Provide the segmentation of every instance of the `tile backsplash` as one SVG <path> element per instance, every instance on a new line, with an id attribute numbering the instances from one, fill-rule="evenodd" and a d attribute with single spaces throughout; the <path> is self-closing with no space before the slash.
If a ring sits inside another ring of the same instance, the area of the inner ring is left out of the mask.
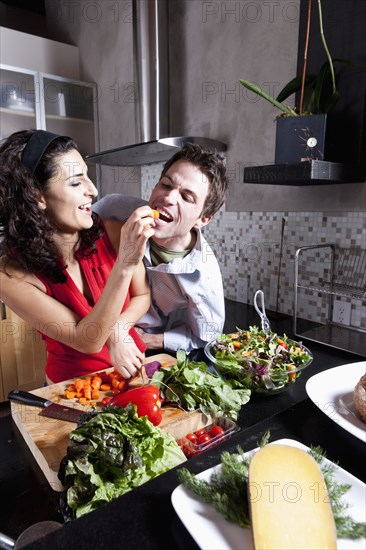
<path id="1" fill-rule="evenodd" d="M 246 302 L 252 304 L 255 291 L 262 288 L 265 296 L 266 309 L 292 315 L 294 307 L 295 252 L 299 247 L 318 244 L 331 243 L 343 249 L 366 249 L 366 212 L 360 212 L 226 212 L 223 207 L 203 230 L 205 236 L 217 256 L 222 272 L 226 299 L 238 300 L 238 285 L 247 297 Z M 312 291 L 305 291 L 299 295 L 299 316 L 313 321 L 325 322 L 329 311 L 329 295 Z M 147 199 L 161 172 L 162 164 L 143 165 L 141 176 L 142 185 L 141 192 L 143 198 Z M 344 298 L 351 303 L 351 326 L 366 331 L 366 295 L 359 299 Z M 324 260 L 315 258 L 305 277 L 314 282 L 324 275 Z M 361 273 L 360 279 L 365 280 Z M 366 268 L 361 265 L 358 269 Z"/>

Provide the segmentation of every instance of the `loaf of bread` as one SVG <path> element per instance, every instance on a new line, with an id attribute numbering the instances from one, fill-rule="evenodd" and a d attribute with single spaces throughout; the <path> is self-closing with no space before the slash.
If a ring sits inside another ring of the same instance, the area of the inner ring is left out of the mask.
<path id="1" fill-rule="evenodd" d="M 260 449 L 251 460 L 249 471 L 249 500 L 254 544 L 254 548 L 262 550 L 333 549 L 337 549 L 337 536 L 334 518 L 323 477 L 319 465 L 307 452 L 287 445 L 271 444 Z"/>
<path id="2" fill-rule="evenodd" d="M 361 377 L 354 390 L 353 397 L 353 403 L 357 414 L 362 421 L 366 423 L 366 374 Z"/>

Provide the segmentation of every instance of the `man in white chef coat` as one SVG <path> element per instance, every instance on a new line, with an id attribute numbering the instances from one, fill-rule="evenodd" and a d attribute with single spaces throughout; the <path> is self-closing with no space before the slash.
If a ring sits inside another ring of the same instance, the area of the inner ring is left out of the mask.
<path id="1" fill-rule="evenodd" d="M 147 245 L 144 260 L 151 289 L 151 305 L 149 310 L 139 321 L 135 327 L 150 350 L 162 349 L 175 352 L 183 348 L 187 353 L 203 346 L 222 332 L 225 319 L 225 306 L 221 273 L 216 257 L 201 231 L 223 204 L 227 188 L 227 180 L 225 162 L 218 154 L 203 149 L 197 144 L 187 144 L 165 163 L 160 179 L 153 190 L 148 205 L 159 212 L 159 218 L 155 220 L 154 234 Z M 102 219 L 123 221 L 139 206 L 147 203 L 141 199 L 121 194 L 109 194 L 93 205 L 93 209 Z"/>

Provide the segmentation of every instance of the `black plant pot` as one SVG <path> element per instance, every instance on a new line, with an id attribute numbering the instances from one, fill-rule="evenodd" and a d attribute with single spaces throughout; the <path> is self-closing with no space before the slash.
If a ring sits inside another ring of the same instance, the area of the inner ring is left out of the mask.
<path id="1" fill-rule="evenodd" d="M 329 131 L 329 120 L 325 113 L 320 115 L 299 116 L 291 117 L 278 117 L 276 125 L 276 135 L 275 164 L 297 163 L 306 160 L 319 160 L 336 161 L 334 147 L 334 140 Z"/>

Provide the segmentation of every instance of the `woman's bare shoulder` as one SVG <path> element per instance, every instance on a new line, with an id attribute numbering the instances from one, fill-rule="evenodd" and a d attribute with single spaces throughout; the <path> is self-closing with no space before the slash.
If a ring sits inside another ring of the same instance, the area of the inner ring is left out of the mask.
<path id="1" fill-rule="evenodd" d="M 19 289 L 19 285 L 27 285 L 31 284 L 40 290 L 46 293 L 46 288 L 44 284 L 36 277 L 36 275 L 23 269 L 13 260 L 7 260 L 3 257 L 0 257 L 0 274 L 1 286 L 6 293 L 6 289 L 17 286 Z"/>

